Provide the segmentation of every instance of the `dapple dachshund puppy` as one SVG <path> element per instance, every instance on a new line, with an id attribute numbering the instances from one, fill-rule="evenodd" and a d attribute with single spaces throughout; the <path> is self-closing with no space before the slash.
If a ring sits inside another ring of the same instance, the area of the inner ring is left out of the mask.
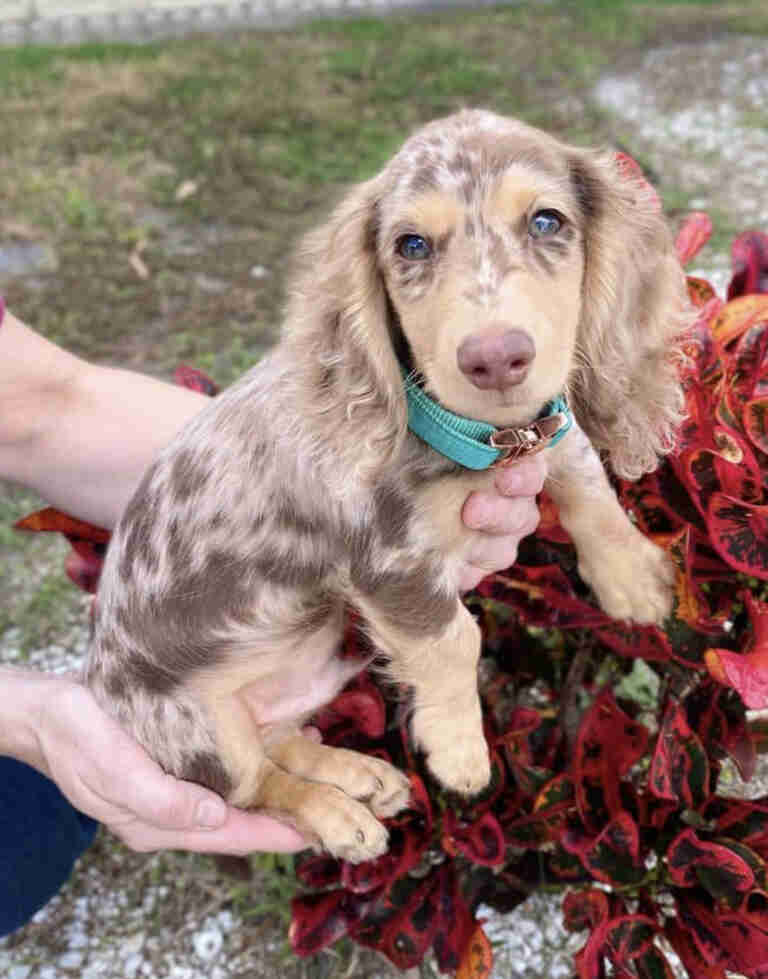
<path id="1" fill-rule="evenodd" d="M 682 400 L 676 367 L 687 314 L 683 280 L 667 227 L 646 184 L 621 169 L 613 154 L 576 149 L 519 122 L 474 109 L 428 124 L 413 135 L 380 174 L 352 190 L 325 225 L 306 239 L 290 296 L 283 337 L 272 353 L 201 412 L 151 466 L 120 521 L 106 556 L 87 678 L 100 703 L 124 725 L 168 773 L 209 786 L 238 807 L 260 807 L 291 823 L 329 853 L 354 862 L 374 858 L 387 848 L 387 831 L 380 821 L 408 804 L 406 777 L 381 759 L 316 743 L 301 734 L 302 725 L 343 687 L 357 667 L 337 658 L 344 607 L 357 608 L 392 680 L 412 690 L 412 734 L 437 780 L 453 791 L 476 794 L 490 778 L 476 678 L 481 633 L 459 597 L 458 572 L 469 534 L 459 516 L 468 493 L 491 486 L 494 467 L 543 446 L 548 455 L 548 489 L 578 550 L 580 572 L 607 614 L 641 623 L 660 623 L 672 607 L 672 570 L 664 554 L 631 525 L 606 478 L 601 453 L 621 477 L 634 478 L 655 467 L 681 418 Z"/>

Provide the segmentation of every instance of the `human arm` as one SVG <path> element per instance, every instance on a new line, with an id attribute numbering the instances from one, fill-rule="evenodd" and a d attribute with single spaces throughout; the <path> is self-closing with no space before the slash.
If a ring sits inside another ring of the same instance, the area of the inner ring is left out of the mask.
<path id="1" fill-rule="evenodd" d="M 40 336 L 6 310 L 3 317 L 0 299 L 0 478 L 19 482 L 37 491 L 46 501 L 79 518 L 111 529 L 153 458 L 206 403 L 204 395 L 130 371 L 99 366 L 80 359 Z"/>

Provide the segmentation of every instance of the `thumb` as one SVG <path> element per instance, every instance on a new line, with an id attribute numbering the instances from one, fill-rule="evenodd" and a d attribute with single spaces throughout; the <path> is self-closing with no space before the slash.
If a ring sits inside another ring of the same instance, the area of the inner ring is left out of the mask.
<path id="1" fill-rule="evenodd" d="M 207 789 L 190 782 L 183 781 L 165 773 L 147 755 L 145 763 L 130 774 L 131 793 L 130 810 L 143 821 L 159 828 L 170 830 L 219 829 L 227 820 L 228 808 L 223 799 Z"/>

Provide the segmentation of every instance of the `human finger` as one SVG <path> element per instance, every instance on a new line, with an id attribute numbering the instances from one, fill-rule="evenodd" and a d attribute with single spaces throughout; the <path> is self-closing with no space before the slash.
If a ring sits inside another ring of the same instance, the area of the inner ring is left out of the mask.
<path id="1" fill-rule="evenodd" d="M 526 496 L 510 498 L 486 491 L 478 491 L 471 494 L 467 499 L 462 510 L 462 520 L 469 529 L 480 531 L 482 536 L 471 544 L 476 552 L 483 550 L 486 545 L 485 537 L 493 535 L 515 535 L 519 538 L 533 532 L 538 522 L 538 510 L 533 496 Z M 466 558 L 472 562 L 471 552 Z"/>
<path id="2" fill-rule="evenodd" d="M 539 453 L 521 460 L 513 465 L 500 467 L 495 471 L 494 484 L 497 491 L 503 496 L 509 497 L 520 496 L 535 496 L 542 490 L 547 472 L 546 462 L 543 454 Z"/>
<path id="3" fill-rule="evenodd" d="M 171 830 L 137 822 L 112 828 L 114 832 L 130 848 L 143 852 L 169 849 L 243 856 L 253 852 L 265 851 L 291 853 L 307 848 L 310 844 L 293 828 L 271 817 L 259 812 L 248 812 L 227 806 L 225 820 L 219 828 L 210 830 Z"/>

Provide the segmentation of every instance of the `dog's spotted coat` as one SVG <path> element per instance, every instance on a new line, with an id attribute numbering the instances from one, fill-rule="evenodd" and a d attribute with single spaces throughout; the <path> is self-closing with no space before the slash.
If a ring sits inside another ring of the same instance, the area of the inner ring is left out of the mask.
<path id="1" fill-rule="evenodd" d="M 482 111 L 467 111 L 420 129 L 377 177 L 352 191 L 325 226 L 308 238 L 291 295 L 283 339 L 266 359 L 203 410 L 151 467 L 120 521 L 106 557 L 87 679 L 99 699 L 170 773 L 208 785 L 237 805 L 262 807 L 292 822 L 319 845 L 351 861 L 371 858 L 386 848 L 386 832 L 379 821 L 407 803 L 406 778 L 380 760 L 316 744 L 300 735 L 300 726 L 341 688 L 354 668 L 336 657 L 345 604 L 358 608 L 392 678 L 412 690 L 412 730 L 436 776 L 449 788 L 469 794 L 482 788 L 490 775 L 474 675 L 480 643 L 477 627 L 460 602 L 457 583 L 461 559 L 471 535 L 460 522 L 461 505 L 470 491 L 491 485 L 493 473 L 467 473 L 408 433 L 399 358 L 446 408 L 502 426 L 528 424 L 551 397 L 568 389 L 579 424 L 550 454 L 549 488 L 579 549 L 580 569 L 609 613 L 646 622 L 663 619 L 670 605 L 670 572 L 665 557 L 630 526 L 607 481 L 597 452 L 609 453 L 614 470 L 631 478 L 653 467 L 658 454 L 668 449 L 682 406 L 674 359 L 685 318 L 682 279 L 664 223 L 643 186 L 618 172 L 612 157 L 565 146 L 535 129 Z M 457 370 L 456 351 L 464 337 L 501 323 L 527 332 L 537 353 L 526 379 L 509 391 L 478 390 Z M 530 233 L 531 214 L 544 207 L 563 218 L 558 234 L 537 238 Z M 404 259 L 397 245 L 404 235 L 420 235 L 431 247 L 424 261 Z"/>

